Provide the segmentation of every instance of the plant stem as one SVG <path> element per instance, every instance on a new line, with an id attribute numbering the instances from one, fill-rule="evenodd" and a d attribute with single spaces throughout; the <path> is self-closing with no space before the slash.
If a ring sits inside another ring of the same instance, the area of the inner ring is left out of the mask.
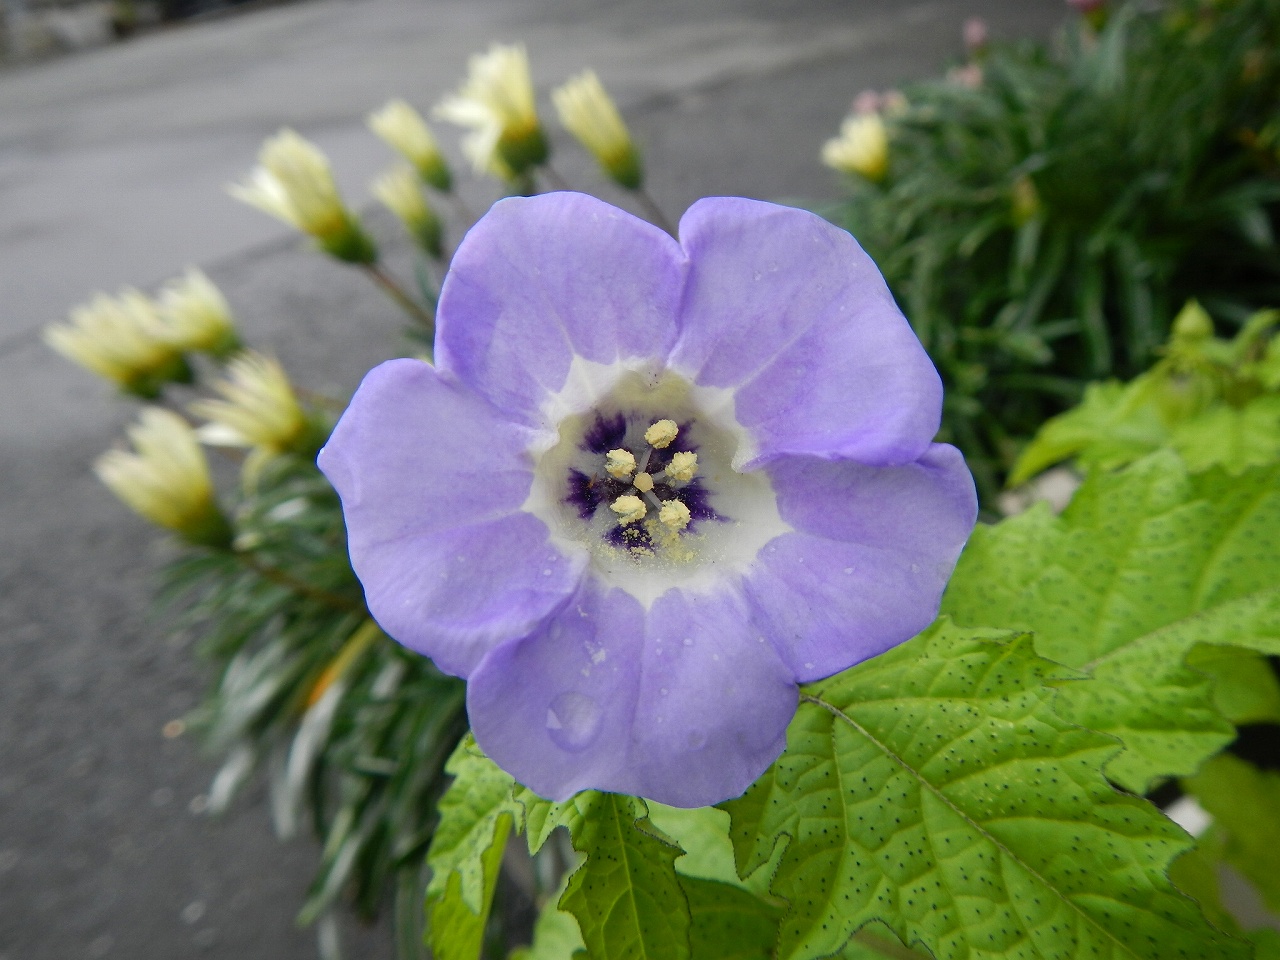
<path id="1" fill-rule="evenodd" d="M 548 163 L 539 168 L 544 178 L 554 191 L 570 191 L 571 188 L 566 180 Z"/>
<path id="2" fill-rule="evenodd" d="M 637 199 L 652 222 L 673 236 L 677 235 L 676 230 L 656 202 L 644 187 L 639 187 L 634 192 Z"/>
<path id="3" fill-rule="evenodd" d="M 376 262 L 362 265 L 364 269 L 373 281 L 382 289 L 413 319 L 430 332 L 434 332 L 435 319 L 433 314 L 422 307 L 414 300 L 385 268 Z"/>
<path id="4" fill-rule="evenodd" d="M 340 610 L 368 615 L 364 604 L 312 586 L 284 571 L 261 563 L 249 553 L 232 550 L 233 556 L 246 567 L 270 582 Z"/>

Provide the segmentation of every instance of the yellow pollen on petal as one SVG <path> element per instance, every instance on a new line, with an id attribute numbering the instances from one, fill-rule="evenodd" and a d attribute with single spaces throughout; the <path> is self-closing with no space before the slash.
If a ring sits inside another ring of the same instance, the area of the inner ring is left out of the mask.
<path id="1" fill-rule="evenodd" d="M 619 523 L 624 526 L 641 520 L 646 516 L 647 508 L 643 500 L 633 495 L 623 495 L 613 502 L 609 507 L 619 516 Z"/>
<path id="2" fill-rule="evenodd" d="M 615 478 L 621 480 L 628 479 L 635 470 L 637 465 L 634 455 L 629 451 L 621 448 L 608 451 L 606 455 L 606 471 Z"/>
<path id="3" fill-rule="evenodd" d="M 696 453 L 688 452 L 678 452 L 673 455 L 672 459 L 665 472 L 670 479 L 682 482 L 688 482 L 692 480 L 696 472 L 698 459 Z"/>
<path id="4" fill-rule="evenodd" d="M 659 513 L 659 519 L 662 524 L 675 531 L 682 530 L 690 524 L 691 516 L 688 507 L 682 502 L 678 500 L 671 500 L 664 503 Z"/>
<path id="5" fill-rule="evenodd" d="M 642 493 L 646 493 L 652 490 L 654 486 L 654 482 L 652 476 L 646 472 L 641 472 L 636 475 L 633 480 L 634 487 Z"/>
<path id="6" fill-rule="evenodd" d="M 645 432 L 645 440 L 653 447 L 659 449 L 665 448 L 673 442 L 678 434 L 678 425 L 670 419 L 663 419 L 652 424 Z"/>

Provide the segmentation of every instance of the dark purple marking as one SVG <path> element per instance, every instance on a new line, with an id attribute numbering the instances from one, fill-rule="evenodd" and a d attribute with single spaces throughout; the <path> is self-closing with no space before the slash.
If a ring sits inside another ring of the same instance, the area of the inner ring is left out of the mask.
<path id="1" fill-rule="evenodd" d="M 582 443 L 582 449 L 592 453 L 603 455 L 622 446 L 625 436 L 627 425 L 626 417 L 620 413 L 607 417 L 597 413 L 595 424 L 585 432 Z"/>

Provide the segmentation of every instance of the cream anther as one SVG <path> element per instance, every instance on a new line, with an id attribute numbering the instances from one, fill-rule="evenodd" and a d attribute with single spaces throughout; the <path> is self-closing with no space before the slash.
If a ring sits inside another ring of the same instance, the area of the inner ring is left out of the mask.
<path id="1" fill-rule="evenodd" d="M 662 449 L 670 445 L 675 439 L 678 433 L 678 426 L 673 420 L 663 419 L 652 424 L 645 432 L 645 441 L 655 448 Z"/>
<path id="2" fill-rule="evenodd" d="M 668 478 L 681 482 L 688 482 L 692 480 L 697 468 L 697 454 L 690 452 L 678 452 L 673 455 L 670 463 L 664 472 Z"/>
<path id="3" fill-rule="evenodd" d="M 659 521 L 672 530 L 682 530 L 690 524 L 691 515 L 687 506 L 679 500 L 671 500 L 664 503 L 659 513 Z"/>
<path id="4" fill-rule="evenodd" d="M 611 510 L 618 514 L 619 523 L 624 526 L 643 519 L 647 513 L 647 508 L 643 500 L 633 495 L 624 495 L 615 500 L 610 506 Z"/>
<path id="5" fill-rule="evenodd" d="M 606 454 L 606 462 L 605 469 L 613 477 L 620 480 L 628 479 L 636 468 L 636 461 L 634 455 L 626 449 L 613 449 Z"/>
<path id="6" fill-rule="evenodd" d="M 637 473 L 632 482 L 635 488 L 643 493 L 651 491 L 654 486 L 654 481 L 652 476 L 646 472 Z"/>

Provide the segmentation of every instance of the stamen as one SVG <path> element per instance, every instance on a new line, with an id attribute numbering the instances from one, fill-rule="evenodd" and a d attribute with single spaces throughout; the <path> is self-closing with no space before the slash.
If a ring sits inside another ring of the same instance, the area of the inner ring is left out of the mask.
<path id="1" fill-rule="evenodd" d="M 618 515 L 620 525 L 625 526 L 643 519 L 647 513 L 647 508 L 643 500 L 633 495 L 625 495 L 616 499 L 609 507 Z"/>
<path id="2" fill-rule="evenodd" d="M 661 449 L 668 447 L 675 439 L 678 434 L 678 426 L 673 420 L 664 419 L 655 422 L 647 429 L 644 436 L 646 441 L 654 448 Z"/>
<path id="3" fill-rule="evenodd" d="M 654 481 L 652 476 L 646 472 L 640 472 L 634 477 L 633 482 L 634 487 L 642 493 L 650 492 L 654 486 Z"/>
<path id="4" fill-rule="evenodd" d="M 665 471 L 666 476 L 673 480 L 681 482 L 688 482 L 692 480 L 696 472 L 698 459 L 696 453 L 688 452 L 677 452 L 673 456 Z"/>
<path id="5" fill-rule="evenodd" d="M 680 501 L 673 499 L 664 503 L 659 513 L 659 521 L 664 525 L 674 531 L 682 530 L 689 525 L 691 518 L 690 510 Z"/>
<path id="6" fill-rule="evenodd" d="M 636 469 L 636 461 L 634 455 L 626 449 L 612 449 L 606 455 L 606 462 L 605 469 L 613 477 L 620 480 L 627 480 Z"/>

